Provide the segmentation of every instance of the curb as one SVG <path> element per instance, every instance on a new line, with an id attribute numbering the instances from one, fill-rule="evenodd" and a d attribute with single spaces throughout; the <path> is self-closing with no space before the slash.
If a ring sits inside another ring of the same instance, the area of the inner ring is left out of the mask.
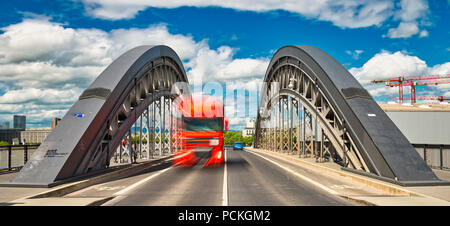
<path id="1" fill-rule="evenodd" d="M 342 198 L 354 203 L 364 206 L 379 206 L 375 204 L 365 200 L 353 198 L 349 196 L 338 195 Z"/>
<path id="2" fill-rule="evenodd" d="M 95 201 L 85 206 L 100 206 L 105 203 L 113 199 L 114 198 L 116 197 L 110 196 L 108 197 L 107 197 L 97 201 Z"/>

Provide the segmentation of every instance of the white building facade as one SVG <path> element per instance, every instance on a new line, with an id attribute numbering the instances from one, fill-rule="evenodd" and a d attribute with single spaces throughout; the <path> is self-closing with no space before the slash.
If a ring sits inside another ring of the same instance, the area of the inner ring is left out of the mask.
<path id="1" fill-rule="evenodd" d="M 255 133 L 255 121 L 253 119 L 247 118 L 246 122 L 246 126 L 242 131 L 242 136 L 244 137 L 253 136 Z"/>

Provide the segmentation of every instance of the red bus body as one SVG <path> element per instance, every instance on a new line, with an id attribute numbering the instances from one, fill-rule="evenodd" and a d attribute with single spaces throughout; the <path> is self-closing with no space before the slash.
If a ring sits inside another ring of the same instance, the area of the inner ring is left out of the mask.
<path id="1" fill-rule="evenodd" d="M 224 109 L 222 101 L 211 96 L 206 96 L 179 96 L 174 102 L 174 106 L 179 114 L 177 117 L 178 127 L 181 129 L 176 133 L 181 140 L 181 147 L 177 152 L 178 157 L 173 160 L 173 164 L 180 166 L 191 166 L 200 164 L 205 167 L 222 165 L 224 161 L 224 130 L 228 130 L 228 121 L 224 116 Z"/>

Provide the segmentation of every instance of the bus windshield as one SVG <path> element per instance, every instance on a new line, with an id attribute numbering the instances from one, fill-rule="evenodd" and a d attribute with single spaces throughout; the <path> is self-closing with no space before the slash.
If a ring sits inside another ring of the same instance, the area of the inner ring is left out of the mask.
<path id="1" fill-rule="evenodd" d="M 223 119 L 222 117 L 216 118 L 199 118 L 183 117 L 184 127 L 185 131 L 222 131 L 223 129 Z"/>

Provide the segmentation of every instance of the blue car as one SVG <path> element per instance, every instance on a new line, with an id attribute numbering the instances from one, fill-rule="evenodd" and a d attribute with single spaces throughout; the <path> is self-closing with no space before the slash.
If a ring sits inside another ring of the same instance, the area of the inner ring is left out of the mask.
<path id="1" fill-rule="evenodd" d="M 233 145 L 233 150 L 243 150 L 244 148 L 244 143 L 240 142 L 235 142 Z"/>

